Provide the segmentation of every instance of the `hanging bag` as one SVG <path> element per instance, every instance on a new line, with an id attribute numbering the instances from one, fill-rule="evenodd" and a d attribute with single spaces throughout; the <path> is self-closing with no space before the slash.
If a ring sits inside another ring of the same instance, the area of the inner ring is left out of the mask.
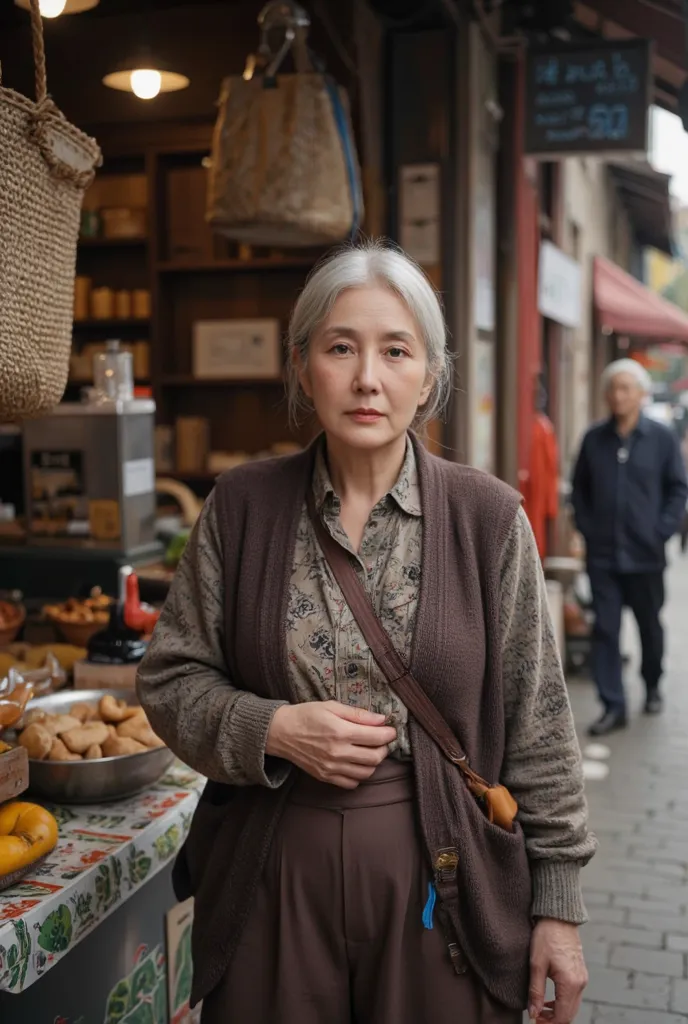
<path id="1" fill-rule="evenodd" d="M 255 61 L 244 76 L 227 77 L 222 84 L 213 139 L 208 188 L 207 220 L 217 233 L 240 242 L 262 246 L 301 247 L 327 245 L 349 238 L 362 223 L 363 205 L 359 163 L 356 151 L 347 94 L 330 76 L 315 70 L 301 34 L 287 24 L 287 41 L 275 59 L 261 73 L 254 73 Z M 296 73 L 277 74 L 277 69 L 293 45 Z"/>
<path id="2" fill-rule="evenodd" d="M 74 278 L 82 197 L 102 159 L 96 142 L 70 124 L 48 96 L 42 23 L 38 0 L 31 0 L 31 21 L 36 90 L 36 102 L 0 84 L 0 419 L 6 420 L 35 415 L 50 409 L 61 400 L 67 380 L 72 331 Z"/>

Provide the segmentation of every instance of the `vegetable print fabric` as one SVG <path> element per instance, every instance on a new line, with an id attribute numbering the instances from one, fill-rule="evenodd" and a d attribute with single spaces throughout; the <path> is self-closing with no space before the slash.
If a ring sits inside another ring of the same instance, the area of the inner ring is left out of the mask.
<path id="1" fill-rule="evenodd" d="M 205 780 L 186 767 L 176 763 L 155 786 L 128 800 L 94 806 L 57 806 L 45 803 L 58 820 L 59 837 L 56 849 L 13 887 L 0 892 L 0 990 L 18 994 L 36 981 L 121 904 L 148 881 L 175 856 L 185 838 Z"/>

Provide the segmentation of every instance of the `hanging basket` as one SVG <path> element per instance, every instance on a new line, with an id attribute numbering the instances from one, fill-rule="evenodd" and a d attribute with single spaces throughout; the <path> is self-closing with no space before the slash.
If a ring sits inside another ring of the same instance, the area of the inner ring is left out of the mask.
<path id="1" fill-rule="evenodd" d="M 47 94 L 43 30 L 38 0 L 31 0 L 31 20 L 36 89 L 36 102 L 0 85 L 0 419 L 6 420 L 36 415 L 51 408 L 61 400 L 67 380 L 71 344 L 76 253 L 82 197 L 102 159 L 97 143 L 68 122 Z"/>

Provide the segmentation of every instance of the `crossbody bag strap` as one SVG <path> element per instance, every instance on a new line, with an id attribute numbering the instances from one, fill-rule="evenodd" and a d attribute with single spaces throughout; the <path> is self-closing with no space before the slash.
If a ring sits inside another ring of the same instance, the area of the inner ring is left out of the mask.
<path id="1" fill-rule="evenodd" d="M 312 492 L 309 487 L 307 498 L 308 511 L 322 550 L 349 607 L 376 661 L 394 692 L 400 697 L 416 720 L 449 760 L 458 766 L 472 782 L 484 782 L 469 768 L 466 756 L 447 722 L 404 663 L 379 619 L 347 553 L 330 534 L 317 512 Z"/>

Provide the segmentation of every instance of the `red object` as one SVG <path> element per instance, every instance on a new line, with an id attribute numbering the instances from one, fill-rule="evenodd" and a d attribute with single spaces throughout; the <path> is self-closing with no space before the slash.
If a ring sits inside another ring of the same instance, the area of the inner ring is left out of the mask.
<path id="1" fill-rule="evenodd" d="M 527 161 L 523 154 L 525 87 L 524 59 L 520 59 L 518 73 L 517 86 L 514 166 L 516 170 L 516 224 L 518 263 L 518 383 L 519 397 L 517 417 L 518 486 L 523 492 L 528 485 L 535 398 L 535 385 L 541 362 L 541 322 L 538 301 L 539 206 L 533 161 Z"/>
<path id="2" fill-rule="evenodd" d="M 124 609 L 124 621 L 128 627 L 144 634 L 151 633 L 159 618 L 160 612 L 150 606 L 140 602 L 139 584 L 137 575 L 132 572 L 126 578 L 126 591 Z"/>
<path id="3" fill-rule="evenodd" d="M 547 554 L 547 523 L 558 516 L 558 446 L 553 424 L 545 414 L 536 414 L 533 421 L 530 451 L 530 465 L 529 476 L 523 489 L 525 510 L 533 529 L 541 559 Z"/>
<path id="4" fill-rule="evenodd" d="M 601 257 L 596 257 L 594 261 L 594 304 L 599 325 L 604 329 L 624 335 L 688 342 L 688 316 L 677 306 L 658 296 L 615 264 Z"/>

